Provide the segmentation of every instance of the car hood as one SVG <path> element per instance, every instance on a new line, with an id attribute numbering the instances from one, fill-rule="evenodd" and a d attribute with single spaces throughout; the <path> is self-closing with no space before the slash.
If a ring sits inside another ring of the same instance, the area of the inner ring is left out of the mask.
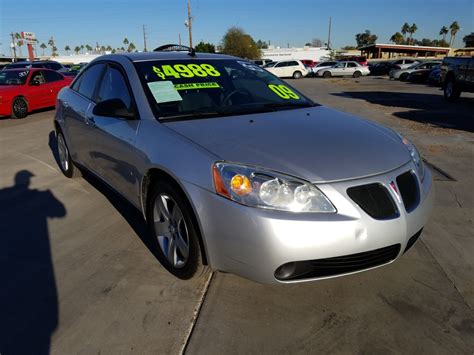
<path id="1" fill-rule="evenodd" d="M 171 122 L 165 123 L 169 128 L 193 141 L 226 161 L 262 167 L 299 177 L 312 182 L 324 182 L 359 178 L 382 173 L 398 168 L 410 160 L 409 153 L 398 137 L 393 131 L 362 119 L 321 106 L 316 107 L 259 114 Z"/>

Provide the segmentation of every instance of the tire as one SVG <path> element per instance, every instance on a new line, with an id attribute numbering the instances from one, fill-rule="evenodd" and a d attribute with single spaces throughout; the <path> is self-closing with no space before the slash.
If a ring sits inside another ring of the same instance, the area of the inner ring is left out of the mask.
<path id="1" fill-rule="evenodd" d="M 407 81 L 408 79 L 409 74 L 407 73 L 403 73 L 402 75 L 401 73 L 400 80 L 401 81 Z"/>
<path id="2" fill-rule="evenodd" d="M 57 148 L 59 159 L 59 165 L 62 172 L 66 177 L 71 178 L 76 178 L 82 175 L 79 169 L 74 163 L 70 155 L 64 136 L 61 132 L 57 132 L 56 138 Z"/>
<path id="3" fill-rule="evenodd" d="M 12 111 L 11 117 L 16 118 L 20 119 L 25 118 L 28 114 L 28 105 L 25 99 L 21 97 L 17 97 L 13 100 L 12 105 L 12 106 L 11 113 Z"/>
<path id="4" fill-rule="evenodd" d="M 161 180 L 156 183 L 151 189 L 149 202 L 147 208 L 147 217 L 150 233 L 150 243 L 153 251 L 163 266 L 172 274 L 181 279 L 188 279 L 200 276 L 206 269 L 203 262 L 198 236 L 198 231 L 197 227 L 193 221 L 191 208 L 183 194 L 169 182 Z"/>
<path id="5" fill-rule="evenodd" d="M 453 102 L 457 100 L 460 97 L 461 91 L 456 87 L 454 78 L 450 77 L 449 76 L 446 80 L 445 84 L 443 86 L 444 96 L 447 101 Z"/>
<path id="6" fill-rule="evenodd" d="M 361 76 L 361 72 L 359 71 L 357 71 L 353 73 L 353 77 L 355 78 L 359 78 Z"/>
<path id="7" fill-rule="evenodd" d="M 331 72 L 327 71 L 323 73 L 323 77 L 326 78 L 330 78 L 332 76 Z"/>
<path id="8" fill-rule="evenodd" d="M 293 78 L 296 79 L 300 79 L 302 77 L 302 73 L 299 71 L 295 71 L 293 74 Z"/>

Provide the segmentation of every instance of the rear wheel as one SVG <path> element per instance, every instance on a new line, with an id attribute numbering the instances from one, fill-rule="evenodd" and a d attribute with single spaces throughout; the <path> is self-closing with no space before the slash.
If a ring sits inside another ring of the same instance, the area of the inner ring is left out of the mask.
<path id="1" fill-rule="evenodd" d="M 28 107 L 27 103 L 25 99 L 21 97 L 18 97 L 13 100 L 12 105 L 12 117 L 21 119 L 26 117 L 28 114 Z"/>
<path id="2" fill-rule="evenodd" d="M 404 73 L 400 76 L 400 80 L 403 81 L 407 81 L 408 79 L 408 75 L 409 77 L 408 73 Z"/>
<path id="3" fill-rule="evenodd" d="M 183 279 L 189 279 L 195 276 L 199 276 L 205 269 L 203 264 L 198 236 L 197 228 L 194 224 L 192 216 L 185 198 L 181 192 L 171 184 L 166 181 L 159 181 L 152 189 L 147 210 L 147 218 L 151 233 L 151 243 L 158 258 L 164 267 L 171 273 L 177 277 Z"/>
<path id="4" fill-rule="evenodd" d="M 74 164 L 71 157 L 62 132 L 58 132 L 56 137 L 59 160 L 61 170 L 66 177 L 71 178 L 81 177 L 81 172 Z"/>
<path id="5" fill-rule="evenodd" d="M 361 72 L 359 71 L 357 71 L 353 73 L 353 77 L 355 78 L 359 78 L 361 76 Z"/>
<path id="6" fill-rule="evenodd" d="M 451 77 L 448 77 L 444 85 L 444 95 L 445 99 L 449 101 L 453 101 L 457 100 L 460 96 L 461 92 L 457 88 L 455 84 L 455 80 Z"/>
<path id="7" fill-rule="evenodd" d="M 296 79 L 300 79 L 302 77 L 302 73 L 299 71 L 295 71 L 293 74 L 293 78 Z"/>
<path id="8" fill-rule="evenodd" d="M 330 78 L 332 76 L 331 72 L 327 71 L 323 73 L 323 77 L 326 78 Z"/>

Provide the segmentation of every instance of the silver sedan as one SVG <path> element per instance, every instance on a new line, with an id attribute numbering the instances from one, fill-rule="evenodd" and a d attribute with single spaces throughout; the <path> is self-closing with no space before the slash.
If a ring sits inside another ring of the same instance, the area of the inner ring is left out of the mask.
<path id="1" fill-rule="evenodd" d="M 366 66 L 361 65 L 354 61 L 344 61 L 339 63 L 329 68 L 325 68 L 321 69 L 316 72 L 316 76 L 328 78 L 335 76 L 351 76 L 357 78 L 361 76 L 365 76 L 370 74 L 370 69 Z"/>
<path id="2" fill-rule="evenodd" d="M 236 274 L 262 283 L 287 283 L 314 280 L 350 274 L 388 264 L 403 255 L 417 240 L 430 215 L 433 203 L 432 177 L 413 144 L 388 128 L 314 103 L 288 84 L 254 64 L 235 57 L 180 51 L 168 51 L 163 48 L 154 52 L 102 56 L 89 64 L 68 88 L 63 89 L 58 96 L 55 124 L 61 169 L 67 177 L 74 177 L 87 170 L 97 176 L 142 212 L 149 226 L 150 244 L 164 267 L 179 278 L 191 278 L 207 267 Z"/>

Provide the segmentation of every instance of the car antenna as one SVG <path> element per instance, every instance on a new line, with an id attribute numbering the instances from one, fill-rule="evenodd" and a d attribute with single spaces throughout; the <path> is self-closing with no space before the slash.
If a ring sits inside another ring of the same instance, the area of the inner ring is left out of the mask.
<path id="1" fill-rule="evenodd" d="M 195 57 L 196 55 L 194 48 L 182 45 L 176 44 L 167 44 L 156 48 L 153 50 L 154 52 L 167 51 L 188 52 L 188 55 Z"/>

